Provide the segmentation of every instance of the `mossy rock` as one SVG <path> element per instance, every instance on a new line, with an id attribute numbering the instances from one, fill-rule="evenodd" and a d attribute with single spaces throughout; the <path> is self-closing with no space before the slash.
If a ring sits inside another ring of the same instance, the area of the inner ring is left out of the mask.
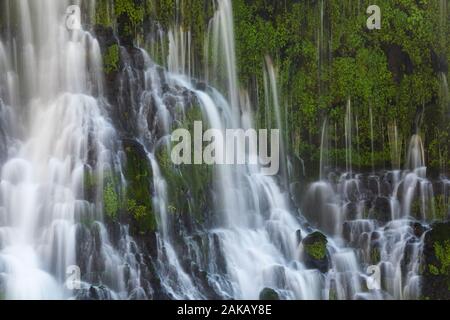
<path id="1" fill-rule="evenodd" d="M 420 270 L 423 277 L 422 294 L 423 296 L 433 300 L 450 300 L 450 222 L 440 222 L 432 225 L 430 231 L 426 233 L 424 242 L 423 257 Z"/>
<path id="2" fill-rule="evenodd" d="M 131 220 L 131 225 L 135 232 L 143 234 L 150 232 L 155 232 L 157 229 L 157 222 L 152 203 L 153 195 L 153 173 L 150 161 L 148 159 L 147 154 L 141 144 L 133 140 L 125 139 L 123 145 L 126 156 L 126 165 L 124 169 L 124 174 L 127 182 L 126 191 L 126 201 L 124 206 L 124 210 L 127 214 L 127 219 Z"/>
<path id="3" fill-rule="evenodd" d="M 108 75 L 113 74 L 111 73 L 116 73 L 119 71 L 120 63 L 120 48 L 118 44 L 113 44 L 106 49 L 106 51 L 103 56 L 103 64 L 104 72 Z"/>
<path id="4" fill-rule="evenodd" d="M 193 223 L 203 225 L 208 217 L 210 211 L 213 207 L 211 190 L 213 177 L 213 167 L 206 165 L 185 164 L 175 165 L 171 160 L 171 151 L 167 145 L 161 145 L 156 152 L 156 158 L 160 167 L 161 172 L 166 181 L 168 190 L 171 190 L 169 197 L 168 212 L 174 216 L 181 217 L 187 226 L 193 227 Z M 174 129 L 183 128 L 188 130 L 193 138 L 193 132 L 194 122 L 203 120 L 202 113 L 199 105 L 193 101 L 189 106 L 183 116 L 178 115 L 178 120 Z"/>
<path id="5" fill-rule="evenodd" d="M 112 178 L 108 177 L 105 182 L 103 190 L 103 210 L 105 215 L 109 218 L 113 220 L 117 220 L 120 207 L 119 196 L 117 190 L 117 185 Z"/>
<path id="6" fill-rule="evenodd" d="M 269 288 L 265 288 L 260 292 L 259 299 L 259 300 L 266 301 L 275 301 L 280 300 L 279 294 L 273 289 Z"/>
<path id="7" fill-rule="evenodd" d="M 304 262 L 307 268 L 317 269 L 324 273 L 328 271 L 330 264 L 327 249 L 327 245 L 328 241 L 326 236 L 317 231 L 312 233 L 305 237 L 302 242 L 303 248 L 303 253 Z"/>
<path id="8" fill-rule="evenodd" d="M 122 45 L 127 46 L 132 46 L 134 41 L 133 41 L 139 28 L 141 27 L 144 20 L 145 10 L 144 4 L 144 0 L 114 0 L 114 14 L 117 20 L 117 24 L 118 36 L 120 40 Z"/>

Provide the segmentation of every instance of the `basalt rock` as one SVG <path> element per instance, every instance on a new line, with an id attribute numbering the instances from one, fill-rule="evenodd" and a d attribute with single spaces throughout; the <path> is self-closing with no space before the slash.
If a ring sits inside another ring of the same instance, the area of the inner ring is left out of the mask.
<path id="1" fill-rule="evenodd" d="M 260 300 L 267 301 L 273 301 L 280 300 L 279 294 L 273 289 L 269 288 L 264 288 L 261 292 L 259 298 Z"/>
<path id="2" fill-rule="evenodd" d="M 377 197 L 374 202 L 370 214 L 370 218 L 374 219 L 378 221 L 386 223 L 390 221 L 391 219 L 391 207 L 390 200 L 386 197 Z"/>
<path id="3" fill-rule="evenodd" d="M 146 234 L 155 232 L 157 227 L 155 214 L 153 210 L 152 200 L 153 188 L 153 172 L 145 150 L 142 145 L 135 141 L 130 139 L 123 139 L 123 145 L 126 156 L 126 164 L 124 174 L 127 181 L 126 200 L 126 208 L 121 217 L 126 222 L 130 224 L 133 234 Z"/>
<path id="4" fill-rule="evenodd" d="M 304 238 L 302 242 L 303 248 L 303 259 L 305 264 L 307 268 L 317 269 L 323 273 L 327 272 L 330 266 L 329 255 L 328 256 L 327 245 L 328 241 L 326 236 L 321 233 L 317 231 L 310 234 Z"/>

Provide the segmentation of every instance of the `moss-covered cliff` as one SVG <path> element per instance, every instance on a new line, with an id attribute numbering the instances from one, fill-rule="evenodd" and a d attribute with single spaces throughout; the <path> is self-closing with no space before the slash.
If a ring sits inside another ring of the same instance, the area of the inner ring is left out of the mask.
<path id="1" fill-rule="evenodd" d="M 330 160 L 342 166 L 345 162 L 344 120 L 347 101 L 351 100 L 353 111 L 353 167 L 371 168 L 372 158 L 371 147 L 372 141 L 370 111 L 373 116 L 374 163 L 377 168 L 389 167 L 398 155 L 391 155 L 395 144 L 401 149 L 400 162 L 404 160 L 409 137 L 418 130 L 425 139 L 427 162 L 435 170 L 448 166 L 448 122 L 449 106 L 442 91 L 443 79 L 447 76 L 450 53 L 450 44 L 446 36 L 450 30 L 449 14 L 440 7 L 443 1 L 388 1 L 382 0 L 375 2 L 382 10 L 382 30 L 368 30 L 366 26 L 366 10 L 372 1 L 255 1 L 235 0 L 234 4 L 240 77 L 243 84 L 263 87 L 263 56 L 268 53 L 275 58 L 279 68 L 279 80 L 283 95 L 283 104 L 287 113 L 290 148 L 308 161 L 310 170 L 319 162 L 319 150 L 322 124 L 325 118 L 329 118 Z M 264 101 L 261 89 L 259 101 Z M 395 141 L 395 130 L 399 141 Z"/>
<path id="2" fill-rule="evenodd" d="M 375 166 L 379 168 L 403 165 L 409 137 L 416 132 L 420 132 L 425 142 L 427 162 L 434 172 L 447 168 L 449 161 L 448 151 L 449 147 L 449 108 L 445 84 L 450 54 L 450 45 L 446 35 L 450 30 L 449 15 L 441 1 L 429 0 L 379 0 L 376 4 L 381 7 L 382 21 L 381 30 L 367 30 L 367 7 L 373 3 L 365 0 L 319 0 L 295 1 L 233 0 L 236 42 L 240 84 L 249 90 L 261 124 L 267 115 L 264 96 L 264 57 L 269 54 L 275 61 L 278 71 L 282 110 L 285 114 L 288 145 L 291 151 L 306 160 L 308 173 L 313 176 L 317 174 L 322 123 L 328 118 L 329 162 L 341 167 L 345 165 L 344 119 L 347 101 L 351 100 L 353 128 L 353 166 L 365 169 Z M 191 53 L 196 75 L 200 76 L 206 60 L 204 46 L 209 21 L 217 4 L 211 0 L 151 0 L 98 0 L 95 24 L 114 26 L 122 44 L 138 43 L 143 46 L 154 46 L 154 59 L 163 63 L 168 39 L 155 46 L 156 31 L 177 28 L 191 32 Z M 114 68 L 114 62 L 107 67 Z"/>

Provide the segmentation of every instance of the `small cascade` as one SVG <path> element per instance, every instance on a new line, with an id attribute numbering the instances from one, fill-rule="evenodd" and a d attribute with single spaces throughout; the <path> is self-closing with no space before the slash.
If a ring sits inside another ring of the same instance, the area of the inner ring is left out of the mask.
<path id="1" fill-rule="evenodd" d="M 265 61 L 265 79 L 268 79 L 269 87 L 266 86 L 265 90 L 266 96 L 266 102 L 270 103 L 265 107 L 268 109 L 267 113 L 272 113 L 271 109 L 273 109 L 275 116 L 276 124 L 275 128 L 280 130 L 282 138 L 280 142 L 280 159 L 285 159 L 286 152 L 285 154 L 286 129 L 286 125 L 283 120 L 283 116 L 286 114 L 286 110 L 281 110 L 280 101 L 278 91 L 277 77 L 275 68 L 271 58 L 268 56 L 266 56 Z M 287 185 L 287 172 L 285 160 L 281 160 L 281 169 L 283 181 L 285 188 Z M 268 128 L 274 128 L 272 125 Z M 269 106 L 273 107 L 271 108 Z"/>
<path id="2" fill-rule="evenodd" d="M 195 74 L 192 63 L 191 40 L 191 35 L 190 31 L 185 31 L 181 28 L 177 29 L 168 31 L 169 44 L 168 65 L 168 70 L 173 73 L 182 74 L 190 78 Z"/>
<path id="3" fill-rule="evenodd" d="M 370 129 L 371 147 L 371 158 L 372 172 L 373 174 L 375 170 L 374 149 L 375 151 L 374 144 L 374 131 L 373 116 L 372 107 L 369 108 L 370 125 Z"/>
<path id="4" fill-rule="evenodd" d="M 401 149 L 402 146 L 400 142 L 397 125 L 395 122 L 389 124 L 387 129 L 388 129 L 389 148 L 391 157 L 392 169 L 395 170 L 399 170 L 401 167 L 401 161 L 402 155 L 401 157 L 402 152 Z"/>
<path id="5" fill-rule="evenodd" d="M 425 164 L 425 160 L 424 149 L 421 137 L 420 136 L 416 134 L 411 139 L 408 150 L 406 164 L 407 164 L 407 168 L 414 171 L 415 170 L 419 169 L 424 168 Z"/>
<path id="6" fill-rule="evenodd" d="M 347 102 L 346 109 L 346 113 L 344 122 L 345 132 L 345 139 L 346 161 L 346 171 L 351 174 L 352 174 L 352 165 L 353 161 L 352 154 L 353 147 L 352 145 L 353 123 L 351 104 L 351 102 L 350 97 Z"/>
<path id="7" fill-rule="evenodd" d="M 329 156 L 328 152 L 329 148 L 328 129 L 328 119 L 325 119 L 322 126 L 321 140 L 320 155 L 320 175 L 319 173 L 320 180 L 324 180 L 326 171 L 330 169 Z"/>

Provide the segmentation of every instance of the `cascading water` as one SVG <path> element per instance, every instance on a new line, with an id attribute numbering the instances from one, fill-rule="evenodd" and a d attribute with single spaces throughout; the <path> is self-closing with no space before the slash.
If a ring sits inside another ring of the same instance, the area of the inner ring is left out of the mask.
<path id="1" fill-rule="evenodd" d="M 0 292 L 8 299 L 76 298 L 81 299 L 209 299 L 256 299 L 269 287 L 283 299 L 414 299 L 420 296 L 419 268 L 426 223 L 434 217 L 434 192 L 432 183 L 427 179 L 423 143 L 419 135 L 412 136 L 404 169 L 375 173 L 373 141 L 371 147 L 373 172 L 369 175 L 355 173 L 351 163 L 360 151 L 358 114 L 348 99 L 344 124 L 346 172 L 331 169 L 331 133 L 334 129 L 335 148 L 340 141 L 336 124 L 327 119 L 323 122 L 320 155 L 320 181 L 312 183 L 303 195 L 301 212 L 293 206 L 287 186 L 289 180 L 287 164 L 282 165 L 283 174 L 276 178 L 264 176 L 259 166 L 214 165 L 211 169 L 212 183 L 199 190 L 212 198 L 208 208 L 213 214 L 199 212 L 194 186 L 198 182 L 182 168 L 172 165 L 162 155 L 170 152 L 172 130 L 186 123 L 192 111 L 198 107 L 205 126 L 224 133 L 228 129 L 249 129 L 255 125 L 249 95 L 238 84 L 235 49 L 232 0 L 214 0 L 215 13 L 209 24 L 205 51 L 208 58 L 203 70 L 195 65 L 191 34 L 176 23 L 166 34 L 159 28 L 150 52 L 127 45 L 120 46 L 114 107 L 105 87 L 107 74 L 103 73 L 101 44 L 91 33 L 83 30 L 67 30 L 62 17 L 70 1 L 50 0 L 7 2 L 7 15 L 18 19 L 20 37 L 8 31 L 0 46 Z M 124 211 L 133 209 L 137 220 L 145 207 L 127 199 L 125 208 L 118 205 L 133 183 L 129 178 L 130 149 L 144 158 L 137 178 L 151 178 L 146 195 L 156 217 L 155 234 L 132 232 L 134 224 L 114 219 Z M 280 103 L 275 64 L 266 57 L 265 72 L 266 126 L 286 130 Z M 399 169 L 401 149 L 396 124 L 388 128 L 392 156 Z M 320 2 L 319 65 L 325 64 L 324 3 Z M 70 266 L 79 266 L 82 278 L 79 288 L 72 290 L 65 280 Z M 173 179 L 187 185 L 178 196 L 185 212 L 180 213 L 173 200 Z M 366 270 L 374 266 L 380 277 L 379 286 L 368 286 L 374 280 Z M 154 52 L 162 52 L 166 70 L 155 63 Z M 444 202 L 450 197 L 448 180 L 443 179 Z M 287 150 L 283 138 L 280 158 L 286 164 Z M 115 108 L 126 111 L 126 117 L 114 119 Z M 374 140 L 373 114 L 370 108 L 370 136 Z M 162 39 L 169 40 L 166 55 Z M 192 77 L 198 74 L 206 83 Z M 202 223 L 195 222 L 202 213 Z"/>
<path id="2" fill-rule="evenodd" d="M 46 0 L 9 2 L 9 15 L 17 18 L 20 23 L 20 37 L 9 36 L 18 50 L 6 50 L 1 45 L 0 56 L 1 66 L 6 69 L 6 98 L 13 107 L 2 111 L 2 121 L 8 120 L 4 112 L 15 119 L 10 126 L 1 128 L 12 134 L 18 131 L 9 149 L 7 162 L 2 166 L 0 189 L 0 279 L 6 299 L 41 299 L 68 298 L 74 294 L 65 283 L 66 273 L 72 266 L 82 265 L 85 275 L 95 271 L 93 264 L 101 262 L 110 276 L 110 281 L 95 279 L 94 275 L 84 278 L 110 285 L 117 293 L 116 298 L 125 291 L 119 270 L 129 258 L 126 254 L 126 248 L 119 254 L 109 245 L 108 236 L 102 222 L 101 201 L 90 203 L 84 199 L 86 170 L 92 175 L 101 177 L 116 160 L 113 152 L 115 131 L 103 111 L 102 93 L 101 54 L 97 41 L 88 33 L 82 30 L 67 31 L 62 14 L 69 5 L 69 1 Z M 13 66 L 6 61 L 17 61 Z M 86 283 L 80 289 L 81 296 Z M 20 91 L 15 85 L 20 83 Z M 19 90 L 22 98 L 17 97 Z"/>

